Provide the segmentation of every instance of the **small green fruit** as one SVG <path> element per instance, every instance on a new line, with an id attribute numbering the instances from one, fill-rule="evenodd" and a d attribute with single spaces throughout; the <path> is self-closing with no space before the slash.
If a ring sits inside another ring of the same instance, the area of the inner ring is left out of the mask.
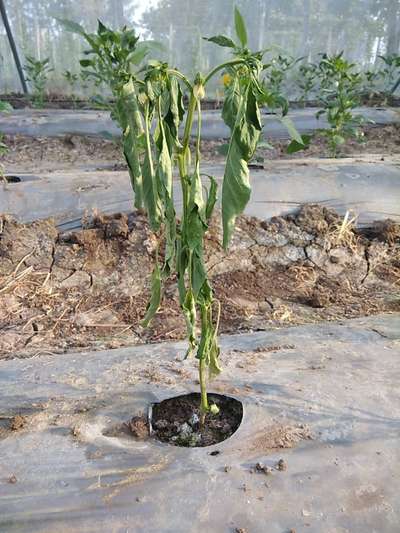
<path id="1" fill-rule="evenodd" d="M 217 415 L 218 414 L 220 410 L 218 406 L 214 403 L 212 405 L 211 403 L 210 409 L 210 413 L 214 415 Z"/>

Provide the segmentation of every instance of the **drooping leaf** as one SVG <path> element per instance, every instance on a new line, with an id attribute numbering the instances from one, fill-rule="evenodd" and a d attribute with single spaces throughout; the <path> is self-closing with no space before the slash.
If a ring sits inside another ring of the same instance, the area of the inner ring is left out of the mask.
<path id="1" fill-rule="evenodd" d="M 213 300 L 211 288 L 207 282 L 204 287 L 201 304 L 200 305 L 201 321 L 201 339 L 196 356 L 200 360 L 204 359 L 209 371 L 211 378 L 217 375 L 221 372 L 221 368 L 219 362 L 220 349 L 218 345 L 217 339 L 219 319 L 219 308 L 215 326 L 213 323 L 213 317 L 212 308 Z"/>
<path id="2" fill-rule="evenodd" d="M 236 77 L 231 84 L 227 87 L 222 111 L 222 118 L 228 127 L 232 130 L 234 129 L 239 108 L 242 98 L 240 91 L 240 86 Z M 229 148 L 229 143 L 227 152 L 228 154 Z"/>
<path id="3" fill-rule="evenodd" d="M 285 126 L 291 138 L 296 141 L 300 144 L 303 144 L 302 136 L 300 134 L 297 130 L 292 121 L 289 117 L 285 116 L 279 118 L 280 122 Z"/>
<path id="4" fill-rule="evenodd" d="M 143 129 L 142 120 L 139 111 L 135 88 L 131 79 L 127 84 L 124 85 L 121 91 L 120 97 L 117 101 L 116 108 L 118 121 L 123 131 L 123 140 L 124 154 L 127 161 L 132 185 L 135 195 L 135 205 L 138 209 L 143 207 L 143 179 L 140 161 L 139 137 L 143 134 Z"/>
<path id="5" fill-rule="evenodd" d="M 297 152 L 308 148 L 311 140 L 311 136 L 309 135 L 301 135 L 302 143 L 300 143 L 296 140 L 294 138 L 290 143 L 287 148 L 287 152 L 288 154 L 292 154 Z"/>
<path id="6" fill-rule="evenodd" d="M 159 308 L 161 302 L 162 294 L 162 282 L 160 269 L 157 258 L 155 267 L 153 271 L 152 277 L 151 288 L 151 295 L 150 300 L 148 304 L 145 316 L 141 323 L 142 327 L 147 327 L 152 319 L 155 315 Z"/>
<path id="7" fill-rule="evenodd" d="M 207 228 L 205 216 L 205 205 L 203 195 L 202 185 L 198 162 L 191 178 L 187 211 L 187 219 L 185 229 L 185 236 L 187 244 L 192 251 L 202 245 L 204 233 Z"/>
<path id="8" fill-rule="evenodd" d="M 185 111 L 182 92 L 179 84 L 175 77 L 168 77 L 167 84 L 169 95 L 169 106 L 164 120 L 168 127 L 169 133 L 176 148 L 181 147 L 178 134 L 180 125 L 184 117 Z"/>
<path id="9" fill-rule="evenodd" d="M 185 300 L 181 306 L 185 316 L 189 345 L 186 357 L 190 356 L 193 351 L 197 346 L 196 333 L 196 304 L 194 295 L 192 290 L 190 288 L 186 294 Z"/>
<path id="10" fill-rule="evenodd" d="M 218 36 L 213 36 L 209 38 L 204 37 L 203 39 L 207 41 L 212 42 L 222 47 L 224 47 L 235 48 L 236 46 L 233 40 L 223 35 L 216 35 Z"/>
<path id="11" fill-rule="evenodd" d="M 161 113 L 159 113 L 159 121 L 160 137 L 159 144 L 160 148 L 158 156 L 156 175 L 159 193 L 163 210 L 163 217 L 165 225 L 166 236 L 165 255 L 163 273 L 165 277 L 169 276 L 175 269 L 176 241 L 176 215 L 173 200 L 173 190 L 172 161 L 167 142 L 163 123 Z"/>
<path id="12" fill-rule="evenodd" d="M 205 209 L 205 217 L 207 222 L 208 222 L 212 215 L 214 208 L 215 205 L 217 201 L 217 192 L 218 186 L 216 180 L 211 176 L 209 176 L 210 182 L 210 186 L 208 191 Z"/>
<path id="13" fill-rule="evenodd" d="M 249 179 L 249 171 L 248 164 L 256 149 L 262 127 L 260 113 L 252 88 L 249 84 L 240 96 L 240 101 L 236 116 L 235 123 L 231 131 L 231 136 L 229 150 L 227 158 L 223 182 L 222 197 L 223 241 L 224 248 L 227 248 L 234 229 L 236 217 L 242 213 L 250 198 L 251 189 Z M 226 110 L 225 115 L 230 122 L 233 112 Z M 237 102 L 235 98 L 230 104 L 236 108 Z"/>
<path id="14" fill-rule="evenodd" d="M 144 139 L 145 147 L 144 161 L 142 166 L 143 186 L 143 194 L 144 202 L 148 215 L 150 224 L 153 230 L 158 230 L 160 223 L 160 202 L 153 162 L 153 158 L 150 134 L 150 119 L 149 104 L 147 103 L 145 107 L 144 125 L 145 133 Z"/>
<path id="15" fill-rule="evenodd" d="M 237 36 L 243 47 L 247 45 L 248 38 L 247 37 L 247 32 L 245 23 L 243 18 L 238 8 L 235 6 L 234 16 L 235 20 L 235 28 Z"/>

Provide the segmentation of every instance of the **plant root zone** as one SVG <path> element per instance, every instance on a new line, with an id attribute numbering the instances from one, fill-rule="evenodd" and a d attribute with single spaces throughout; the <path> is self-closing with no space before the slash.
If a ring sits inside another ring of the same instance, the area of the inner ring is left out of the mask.
<path id="1" fill-rule="evenodd" d="M 152 427 L 152 434 L 157 440 L 177 446 L 190 447 L 205 447 L 220 443 L 233 435 L 238 428 L 243 418 L 243 406 L 239 400 L 219 394 L 208 394 L 209 403 L 218 405 L 219 410 L 218 414 L 206 413 L 205 424 L 201 427 L 200 397 L 200 393 L 192 393 L 171 398 L 153 405 L 151 421 Z"/>

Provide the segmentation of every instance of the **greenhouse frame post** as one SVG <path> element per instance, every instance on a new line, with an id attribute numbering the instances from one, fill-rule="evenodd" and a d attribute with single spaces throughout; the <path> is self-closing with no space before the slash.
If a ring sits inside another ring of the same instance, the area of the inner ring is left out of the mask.
<path id="1" fill-rule="evenodd" d="M 400 85 L 400 76 L 393 86 L 391 90 L 391 93 L 394 94 L 397 89 Z"/>
<path id="2" fill-rule="evenodd" d="M 24 94 L 28 94 L 28 89 L 24 75 L 21 63 L 19 57 L 15 42 L 10 25 L 8 19 L 5 5 L 4 0 L 0 0 L 0 11 L 1 15 L 7 35 L 14 59 L 19 76 Z"/>

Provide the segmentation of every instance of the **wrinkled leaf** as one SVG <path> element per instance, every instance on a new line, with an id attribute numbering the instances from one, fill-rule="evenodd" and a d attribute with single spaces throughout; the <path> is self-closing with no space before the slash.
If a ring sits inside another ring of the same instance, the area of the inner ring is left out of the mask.
<path id="1" fill-rule="evenodd" d="M 152 274 L 151 291 L 151 297 L 147 307 L 146 313 L 144 318 L 141 323 L 143 327 L 147 327 L 152 319 L 155 315 L 159 308 L 161 302 L 162 292 L 162 285 L 161 274 L 160 269 L 158 264 L 158 260 L 156 260 L 156 264 Z"/>
<path id="2" fill-rule="evenodd" d="M 145 135 L 144 139 L 145 145 L 145 150 L 144 161 L 142 166 L 143 186 L 143 196 L 149 219 L 150 224 L 153 230 L 158 230 L 160 223 L 160 204 L 154 169 L 150 133 L 150 126 L 149 107 L 147 103 L 144 120 Z"/>
<path id="3" fill-rule="evenodd" d="M 143 180 L 142 171 L 139 158 L 140 152 L 138 139 L 143 133 L 143 127 L 141 117 L 139 112 L 135 88 L 131 79 L 122 89 L 120 98 L 117 101 L 117 108 L 118 120 L 123 132 L 123 140 L 124 154 L 128 164 L 131 181 L 135 196 L 135 206 L 140 209 L 143 205 Z"/>
<path id="4" fill-rule="evenodd" d="M 211 176 L 209 176 L 210 182 L 210 187 L 208 191 L 205 209 L 205 217 L 208 222 L 211 217 L 217 200 L 217 192 L 218 186 L 216 180 Z"/>
<path id="5" fill-rule="evenodd" d="M 240 101 L 231 135 L 223 182 L 222 197 L 223 243 L 226 250 L 234 230 L 236 217 L 242 213 L 250 198 L 251 189 L 249 179 L 249 172 L 248 163 L 255 151 L 262 127 L 260 115 L 256 99 L 250 86 L 248 86 L 240 97 Z M 225 115 L 230 123 L 234 111 L 227 109 Z M 235 108 L 237 103 L 236 99 L 233 99 L 231 105 Z"/>

